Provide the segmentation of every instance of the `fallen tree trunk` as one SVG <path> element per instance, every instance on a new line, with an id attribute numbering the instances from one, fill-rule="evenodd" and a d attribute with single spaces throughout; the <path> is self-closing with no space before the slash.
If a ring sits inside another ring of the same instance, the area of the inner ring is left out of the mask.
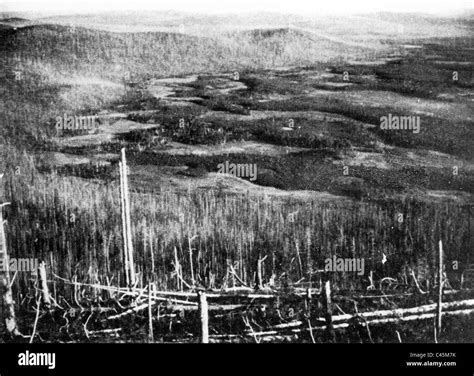
<path id="1" fill-rule="evenodd" d="M 269 330 L 260 332 L 246 332 L 242 334 L 231 334 L 211 335 L 209 339 L 213 340 L 234 339 L 248 337 L 271 337 L 271 340 L 283 339 L 296 334 L 311 330 L 306 327 L 302 328 L 296 328 L 290 329 L 294 326 L 303 324 L 302 322 L 296 321 L 292 323 L 284 324 L 277 329 L 282 329 L 284 330 L 274 330 L 278 327 L 272 327 L 273 330 Z M 404 317 L 397 317 L 382 319 L 367 320 L 364 324 L 369 324 L 373 325 L 391 323 L 413 321 L 430 319 L 436 317 L 436 312 L 426 313 L 419 315 L 412 315 Z M 453 311 L 443 312 L 443 316 L 458 316 L 474 314 L 474 308 L 472 309 L 466 309 Z M 351 323 L 341 323 L 333 326 L 334 329 L 343 329 L 349 327 Z M 311 327 L 312 332 L 316 330 L 320 331 L 324 331 L 327 329 L 323 326 L 317 327 Z M 267 342 L 270 338 L 266 338 Z M 289 329 L 288 332 L 284 329 Z M 286 331 L 289 334 L 285 334 Z"/>
<path id="2" fill-rule="evenodd" d="M 437 304 L 431 304 L 422 306 L 404 309 L 387 310 L 371 312 L 365 312 L 353 315 L 349 314 L 332 316 L 332 323 L 340 323 L 334 325 L 334 328 L 343 328 L 350 325 L 343 322 L 360 317 L 364 319 L 369 323 L 384 323 L 402 321 L 408 321 L 433 317 L 436 316 Z M 458 312 L 467 312 L 474 311 L 474 299 L 443 303 L 443 316 Z M 283 330 L 297 328 L 306 324 L 301 321 L 293 321 L 288 323 L 280 324 L 271 327 L 270 330 Z M 326 324 L 326 318 L 319 318 L 315 321 L 322 326 L 312 328 L 322 330 Z"/>
<path id="3" fill-rule="evenodd" d="M 417 307 L 409 308 L 405 309 L 385 310 L 378 311 L 372 312 L 364 312 L 357 315 L 349 315 L 351 314 L 333 316 L 333 322 L 337 322 L 349 320 L 355 316 L 363 317 L 363 318 L 367 319 L 386 318 L 394 316 L 401 317 L 412 314 L 420 314 L 434 312 L 437 308 L 437 304 L 430 304 Z M 445 303 L 442 304 L 442 309 L 447 311 L 452 310 L 457 310 L 465 308 L 474 308 L 474 299 Z"/>

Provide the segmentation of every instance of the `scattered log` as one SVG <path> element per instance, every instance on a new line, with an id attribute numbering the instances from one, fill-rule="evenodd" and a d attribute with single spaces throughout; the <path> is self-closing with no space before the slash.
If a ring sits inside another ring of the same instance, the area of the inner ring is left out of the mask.
<path id="1" fill-rule="evenodd" d="M 419 315 L 412 315 L 404 317 L 396 317 L 381 319 L 366 320 L 366 324 L 372 325 L 403 322 L 429 319 L 435 317 L 437 313 L 434 312 L 430 313 L 426 313 Z M 212 335 L 211 338 L 236 338 L 245 336 L 250 337 L 279 336 L 284 337 L 285 335 L 281 332 L 285 332 L 285 330 L 266 330 L 268 331 L 254 332 L 245 332 L 244 334 L 234 335 Z M 465 310 L 460 310 L 445 312 L 443 316 L 448 316 L 469 315 L 474 314 L 474 309 L 463 309 Z M 310 329 L 302 326 L 301 328 L 295 328 L 288 330 L 293 335 L 296 333 L 301 333 Z M 343 329 L 349 327 L 350 323 L 341 323 L 339 324 L 334 324 L 333 329 Z M 326 327 L 321 326 L 319 327 L 312 327 L 311 330 L 326 331 Z M 296 323 L 303 324 L 302 322 L 295 322 L 291 324 L 296 326 Z"/>
<path id="2" fill-rule="evenodd" d="M 175 310 L 184 310 L 188 308 L 192 310 L 195 310 L 198 303 L 193 302 L 179 301 L 172 299 L 162 298 L 150 296 L 150 300 L 154 300 L 150 304 L 147 302 L 129 309 L 119 314 L 114 315 L 107 318 L 107 320 L 111 320 L 120 318 L 127 315 L 139 312 L 143 310 L 148 309 L 156 304 L 156 301 L 164 301 L 169 302 L 174 304 L 173 306 Z M 180 306 L 176 304 L 183 304 L 192 305 L 191 307 L 187 306 Z"/>
<path id="3" fill-rule="evenodd" d="M 436 312 L 432 313 L 425 313 L 416 315 L 412 315 L 398 318 L 397 317 L 391 318 L 381 319 L 377 319 L 366 321 L 371 324 L 380 324 L 393 323 L 409 321 L 424 320 L 436 317 Z M 474 313 L 474 309 L 462 309 L 464 310 L 449 311 L 444 313 L 444 316 L 469 315 Z"/>
<path id="4" fill-rule="evenodd" d="M 115 328 L 113 329 L 108 329 L 93 331 L 89 331 L 89 336 L 97 336 L 103 334 L 112 334 L 116 336 L 118 336 L 118 332 L 122 331 L 122 328 Z"/>
<path id="5" fill-rule="evenodd" d="M 391 317 L 395 316 L 400 318 L 412 314 L 420 314 L 433 312 L 437 309 L 437 304 L 430 304 L 417 307 L 403 309 L 385 310 L 378 311 L 372 312 L 367 312 L 359 313 L 358 316 L 368 319 L 373 319 Z M 467 300 L 445 303 L 442 304 L 442 308 L 445 310 L 456 310 L 466 308 L 474 308 L 474 299 L 469 299 L 471 300 Z M 347 314 L 345 315 L 341 315 L 333 316 L 333 322 L 347 321 L 354 317 L 354 315 Z"/>
<path id="6" fill-rule="evenodd" d="M 68 308 L 64 310 L 66 311 L 73 315 L 82 314 L 87 312 L 100 313 L 110 312 L 112 311 L 116 312 L 116 308 L 110 307 L 81 307 L 77 308 L 73 307 Z"/>
<path id="7" fill-rule="evenodd" d="M 369 323 L 378 323 L 404 321 L 411 321 L 417 318 L 422 319 L 435 316 L 436 304 L 432 304 L 423 306 L 404 309 L 389 310 L 370 312 L 365 312 L 353 315 L 349 314 L 332 316 L 333 328 L 340 328 L 347 327 L 350 320 L 359 317 L 365 320 Z M 443 304 L 444 315 L 459 312 L 463 312 L 474 311 L 474 299 L 447 303 Z M 278 324 L 267 329 L 271 330 L 285 330 L 297 328 L 304 325 L 304 321 L 293 321 L 288 323 Z M 319 318 L 313 321 L 321 325 L 311 328 L 315 330 L 323 330 L 326 322 L 326 318 Z"/>

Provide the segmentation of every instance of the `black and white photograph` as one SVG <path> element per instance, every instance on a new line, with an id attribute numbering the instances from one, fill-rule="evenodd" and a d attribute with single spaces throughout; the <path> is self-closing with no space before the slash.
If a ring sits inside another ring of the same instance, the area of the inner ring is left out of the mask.
<path id="1" fill-rule="evenodd" d="M 0 7 L 0 340 L 4 345 L 89 344 L 287 344 L 328 345 L 333 344 L 474 344 L 474 10 L 472 1 L 389 0 L 385 1 L 149 0 L 1 0 Z M 456 367 L 455 352 L 409 352 L 405 368 Z M 14 356 L 18 367 L 55 370 L 56 354 L 28 349 Z"/>

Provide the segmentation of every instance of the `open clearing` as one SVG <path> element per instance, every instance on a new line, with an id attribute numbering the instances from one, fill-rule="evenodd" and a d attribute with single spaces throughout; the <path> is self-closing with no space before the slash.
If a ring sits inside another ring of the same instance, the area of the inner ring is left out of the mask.
<path id="1" fill-rule="evenodd" d="M 472 122 L 474 113 L 468 95 L 470 90 L 458 87 L 456 81 L 450 87 L 443 85 L 436 94 L 409 95 L 404 87 L 396 86 L 397 77 L 387 78 L 387 69 L 400 70 L 413 63 L 411 55 L 421 53 L 439 57 L 419 64 L 429 64 L 436 69 L 440 62 L 467 66 L 467 62 L 442 59 L 443 50 L 433 54 L 425 44 L 409 45 L 403 54 L 372 60 L 350 61 L 347 66 L 297 67 L 293 66 L 257 71 L 234 72 L 153 79 L 143 82 L 133 91 L 142 98 L 155 100 L 152 107 L 144 108 L 133 102 L 135 109 L 124 111 L 121 105 L 104 113 L 111 121 L 86 134 L 64 135 L 53 139 L 59 151 L 80 153 L 77 159 L 70 158 L 72 164 L 97 163 L 94 158 L 80 159 L 85 147 L 90 158 L 96 147 L 117 154 L 117 145 L 126 145 L 134 152 L 130 157 L 139 172 L 154 165 L 159 169 L 155 180 L 172 182 L 178 190 L 186 186 L 186 179 L 178 166 L 200 176 L 188 177 L 197 186 L 207 187 L 219 164 L 228 161 L 256 163 L 261 172 L 256 182 L 249 184 L 237 177 L 223 184 L 223 190 L 249 191 L 259 194 L 259 185 L 295 193 L 308 190 L 341 194 L 331 186 L 346 166 L 350 168 L 357 187 L 364 192 L 390 188 L 387 182 L 377 180 L 378 172 L 387 171 L 406 180 L 405 170 L 423 171 L 423 179 L 415 173 L 408 174 L 409 185 L 399 194 L 406 194 L 415 188 L 417 196 L 426 189 L 426 197 L 433 196 L 430 192 L 444 189 L 449 192 L 456 184 L 469 198 L 472 191 L 466 189 L 473 177 L 472 140 L 467 124 Z M 389 115 L 420 116 L 420 135 L 409 131 L 380 131 L 380 117 Z M 464 138 L 465 144 L 458 143 L 457 150 L 445 148 L 440 139 Z M 460 170 L 460 178 L 439 179 L 439 173 L 451 171 L 455 167 Z M 298 168 L 313 176 L 301 181 Z M 57 165 L 62 167 L 67 159 L 62 158 Z"/>

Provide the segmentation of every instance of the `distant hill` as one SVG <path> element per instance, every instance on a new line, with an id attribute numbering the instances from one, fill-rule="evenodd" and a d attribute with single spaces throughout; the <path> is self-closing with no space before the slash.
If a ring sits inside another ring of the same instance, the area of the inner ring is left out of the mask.
<path id="1" fill-rule="evenodd" d="M 52 72 L 88 74 L 117 81 L 128 71 L 134 77 L 166 76 L 193 73 L 268 68 L 292 65 L 305 65 L 336 60 L 349 55 L 353 58 L 362 57 L 391 48 L 387 41 L 409 41 L 414 38 L 465 35 L 472 31 L 464 24 L 460 26 L 456 20 L 435 18 L 418 14 L 415 23 L 410 15 L 381 14 L 361 16 L 312 18 L 268 13 L 231 15 L 199 15 L 175 12 L 113 12 L 109 13 L 60 16 L 41 18 L 30 21 L 21 17 L 7 17 L 5 22 L 0 22 L 0 52 L 6 56 L 16 54 L 45 65 Z"/>
<path id="2" fill-rule="evenodd" d="M 122 75 L 124 71 L 132 71 L 143 74 L 147 71 L 158 71 L 170 64 L 183 64 L 182 60 L 189 52 L 194 51 L 190 58 L 199 56 L 199 50 L 206 50 L 211 48 L 212 44 L 204 39 L 191 36 L 172 33 L 113 33 L 104 31 L 87 29 L 78 27 L 74 29 L 59 25 L 36 25 L 15 30 L 2 30 L 0 36 L 1 41 L 0 50 L 6 55 L 17 55 L 37 61 L 63 72 L 72 72 L 93 73 L 100 76 L 115 78 Z M 121 69 L 115 69 L 119 64 Z"/>
<path id="3" fill-rule="evenodd" d="M 388 39 L 400 37 L 399 27 L 404 26 L 403 36 L 417 38 L 434 36 L 439 37 L 461 32 L 466 35 L 467 30 L 460 30 L 457 26 L 466 25 L 472 17 L 467 13 L 461 17 L 438 17 L 428 14 L 406 13 L 376 13 L 345 16 L 324 15 L 318 16 L 307 16 L 266 12 L 252 13 L 209 15 L 182 12 L 142 11 L 119 11 L 103 13 L 67 15 L 38 18 L 38 22 L 53 24 L 72 25 L 115 32 L 177 32 L 202 36 L 231 31 L 247 31 L 257 29 L 270 29 L 299 27 L 334 36 L 343 37 L 350 42 L 358 42 L 376 37 Z"/>
<path id="4" fill-rule="evenodd" d="M 6 18 L 0 18 L 0 22 L 5 23 L 10 23 L 25 22 L 30 21 L 24 18 L 16 17 L 8 17 Z"/>
<path id="5" fill-rule="evenodd" d="M 335 58 L 340 51 L 336 42 L 300 31 L 287 28 L 263 29 L 248 31 L 229 32 L 214 36 L 199 36 L 169 32 L 136 32 L 132 33 L 114 32 L 53 24 L 27 26 L 17 30 L 0 30 L 0 52 L 8 56 L 15 54 L 37 61 L 59 72 L 89 74 L 100 77 L 112 79 L 121 78 L 127 70 L 134 76 L 163 76 L 214 71 L 266 68 L 296 64 L 306 65 Z"/>
<path id="6" fill-rule="evenodd" d="M 96 28 L 120 26 L 126 26 L 131 28 L 132 31 L 134 27 L 149 27 L 153 28 L 162 27 L 178 27 L 182 25 L 186 28 L 200 28 L 217 27 L 222 28 L 230 25 L 238 27 L 253 28 L 260 26 L 265 27 L 276 27 L 289 24 L 287 22 L 299 22 L 308 21 L 305 17 L 293 15 L 285 15 L 267 12 L 255 13 L 213 15 L 195 14 L 185 12 L 163 11 L 151 11 L 147 12 L 139 11 L 123 11 L 119 12 L 113 12 L 89 14 L 80 14 L 45 17 L 37 20 L 46 23 L 73 24 L 92 28 Z"/>
<path id="7" fill-rule="evenodd" d="M 19 28 L 31 25 L 33 22 L 27 19 L 18 17 L 8 17 L 10 18 L 6 18 L 0 19 L 0 28 L 2 29 L 15 28 Z"/>

